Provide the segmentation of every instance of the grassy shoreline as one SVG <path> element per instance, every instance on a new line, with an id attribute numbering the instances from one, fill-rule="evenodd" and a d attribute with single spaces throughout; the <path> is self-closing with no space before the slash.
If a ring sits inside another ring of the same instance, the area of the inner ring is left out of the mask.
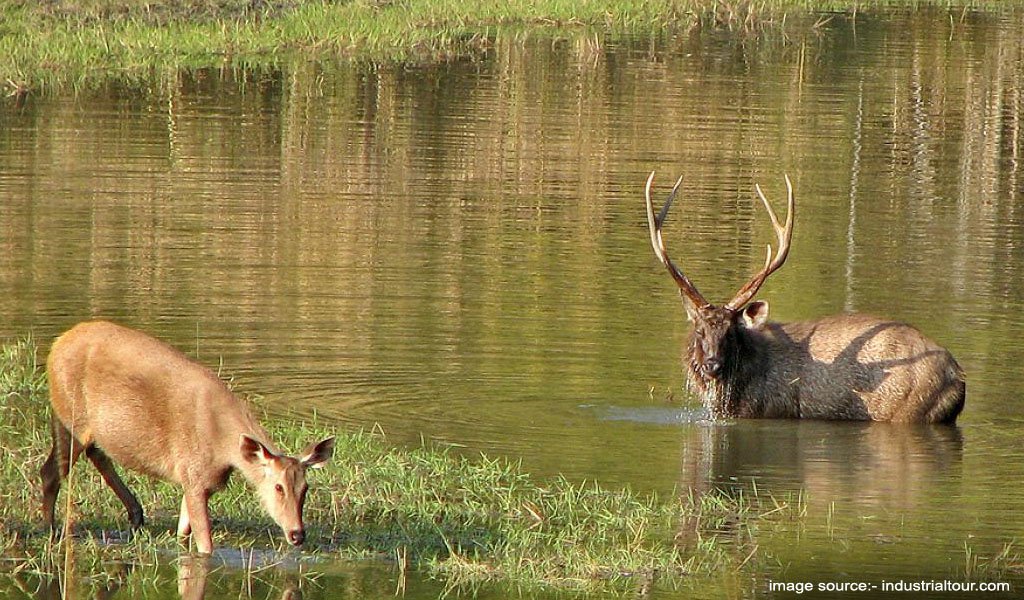
<path id="1" fill-rule="evenodd" d="M 511 461 L 484 457 L 468 458 L 437 448 L 395 449 L 376 433 L 339 433 L 316 421 L 307 423 L 271 423 L 270 434 L 286 449 L 298 448 L 303 441 L 329 434 L 339 435 L 333 463 L 312 475 L 306 514 L 309 537 L 303 554 L 325 561 L 383 559 L 459 586 L 494 582 L 528 588 L 632 590 L 653 584 L 670 585 L 725 569 L 735 571 L 758 569 L 764 557 L 755 539 L 759 528 L 802 515 L 803 502 L 716 492 L 670 499 L 565 480 L 537 481 Z M 173 533 L 180 492 L 175 486 L 121 472 L 146 509 L 147 524 L 138 535 L 127 537 L 124 510 L 86 460 L 76 466 L 58 502 L 63 514 L 69 487 L 73 494 L 74 543 L 50 542 L 39 517 L 38 467 L 49 450 L 45 380 L 31 339 L 0 346 L 0 450 L 7 458 L 0 462 L 0 574 L 25 572 L 58 578 L 67 555 L 75 556 L 76 572 L 93 580 L 111 562 L 155 567 L 181 553 Z M 254 552 L 284 557 L 289 555 L 279 533 L 241 478 L 236 477 L 211 503 L 217 549 L 243 555 Z"/>
<path id="2" fill-rule="evenodd" d="M 174 532 L 181 491 L 175 486 L 120 471 L 143 505 L 148 523 L 130 537 L 123 508 L 86 460 L 76 466 L 61 492 L 58 517 L 64 521 L 70 487 L 73 536 L 60 542 L 49 539 L 41 520 L 38 469 L 49 450 L 47 389 L 31 338 L 0 345 L 0 517 L 0 590 L 41 586 L 98 590 L 126 588 L 133 597 L 189 581 L 189 573 L 202 572 L 195 584 L 201 586 L 211 565 L 236 570 L 245 583 L 255 574 L 279 587 L 297 586 L 345 565 L 378 565 L 392 572 L 400 590 L 409 572 L 440 580 L 446 588 L 472 591 L 483 585 L 519 590 L 563 590 L 574 594 L 598 592 L 645 595 L 650 588 L 684 588 L 723 578 L 753 581 L 779 573 L 778 558 L 771 553 L 772 539 L 809 527 L 807 499 L 800 495 L 780 499 L 754 490 L 686 492 L 666 498 L 557 477 L 546 481 L 534 478 L 511 460 L 461 456 L 442 447 L 395 448 L 378 432 L 339 432 L 315 419 L 302 423 L 263 419 L 272 437 L 285 449 L 299 448 L 307 440 L 337 434 L 334 461 L 311 475 L 305 516 L 309 538 L 301 553 L 290 549 L 247 485 L 237 476 L 211 501 L 216 551 L 213 563 L 193 557 L 179 545 Z M 1021 558 L 1013 541 L 986 555 L 965 542 L 965 566 L 954 575 L 972 580 L 1003 580 L 1020 575 Z M 831 530 L 831 510 L 825 525 Z"/>
<path id="3" fill-rule="evenodd" d="M 732 0 L 592 0 L 586 1 L 542 0 L 466 3 L 453 0 L 132 0 L 68 0 L 40 3 L 30 0 L 16 0 L 0 6 L 0 83 L 11 96 L 93 87 L 106 81 L 159 79 L 162 74 L 180 69 L 225 66 L 279 66 L 291 61 L 323 60 L 340 57 L 373 60 L 439 60 L 488 48 L 502 31 L 518 28 L 622 34 L 629 33 L 657 34 L 702 26 L 742 30 L 792 26 L 794 22 L 813 29 L 824 11 L 852 14 L 887 7 L 936 7 L 940 9 L 998 11 L 1018 2 L 935 0 Z"/>

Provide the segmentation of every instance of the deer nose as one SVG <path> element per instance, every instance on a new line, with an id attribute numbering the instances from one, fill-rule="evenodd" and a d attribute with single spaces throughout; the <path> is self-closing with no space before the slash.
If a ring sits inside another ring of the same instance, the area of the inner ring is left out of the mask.
<path id="1" fill-rule="evenodd" d="M 300 529 L 296 529 L 288 532 L 287 537 L 289 543 L 296 546 L 302 545 L 304 543 L 305 537 L 304 531 Z"/>

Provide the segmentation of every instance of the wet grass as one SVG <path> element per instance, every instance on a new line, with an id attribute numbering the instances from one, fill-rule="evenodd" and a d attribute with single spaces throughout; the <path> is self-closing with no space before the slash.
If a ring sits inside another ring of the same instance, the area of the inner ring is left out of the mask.
<path id="1" fill-rule="evenodd" d="M 276 423 L 269 430 L 284 448 L 297 449 L 310 439 L 338 434 L 335 458 L 325 469 L 312 473 L 306 512 L 309 539 L 300 557 L 304 560 L 383 560 L 394 565 L 400 578 L 407 568 L 423 572 L 457 586 L 495 582 L 526 588 L 642 590 L 654 583 L 669 586 L 718 571 L 755 571 L 765 559 L 756 542 L 759 529 L 803 517 L 803 499 L 784 501 L 756 495 L 716 492 L 663 500 L 658 497 L 559 478 L 540 482 L 509 460 L 461 456 L 443 448 L 393 448 L 381 432 L 340 433 L 314 419 L 304 423 Z M 153 578 L 159 565 L 178 560 L 181 551 L 173 533 L 180 496 L 175 486 L 125 474 L 147 512 L 147 525 L 135 536 L 127 536 L 125 512 L 86 460 L 76 466 L 60 497 L 61 514 L 70 506 L 73 535 L 68 543 L 52 541 L 43 529 L 39 512 L 38 469 L 49 449 L 45 383 L 30 339 L 0 347 L 0 482 L 0 572 L 55 577 L 64 570 L 103 580 L 112 565 L 134 565 L 135 578 Z M 258 555 L 297 560 L 245 484 L 237 476 L 211 503 L 217 551 L 237 556 Z"/>
<path id="2" fill-rule="evenodd" d="M 1019 575 L 1024 574 L 1024 556 L 1015 540 L 1012 540 L 990 554 L 986 554 L 973 546 L 969 541 L 964 541 L 964 561 L 961 573 L 965 579 L 979 581 L 985 580 L 990 581 L 1006 580 L 1010 575 Z"/>
<path id="3" fill-rule="evenodd" d="M 793 26 L 815 28 L 827 20 L 822 11 L 837 11 L 852 14 L 878 8 L 935 6 L 946 9 L 1001 10 L 1020 2 L 927 0 L 731 0 L 591 0 L 583 3 L 564 0 L 520 0 L 469 3 L 452 0 L 146 0 L 59 0 L 52 2 L 17 0 L 0 4 L 0 82 L 13 96 L 70 88 L 92 87 L 107 81 L 168 81 L 179 69 L 205 67 L 279 66 L 291 61 L 322 60 L 340 56 L 372 60 L 439 60 L 487 49 L 502 33 L 544 30 L 576 31 L 586 35 L 628 33 L 659 34 L 705 26 L 746 31 Z"/>

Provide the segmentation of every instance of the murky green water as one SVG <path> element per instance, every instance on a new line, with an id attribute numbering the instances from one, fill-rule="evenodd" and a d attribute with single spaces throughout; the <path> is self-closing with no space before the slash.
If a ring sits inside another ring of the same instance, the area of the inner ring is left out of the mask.
<path id="1" fill-rule="evenodd" d="M 1024 533 L 1024 402 L 1024 13 L 953 19 L 943 12 L 833 20 L 816 36 L 782 42 L 693 33 L 658 40 L 502 42 L 486 57 L 437 66 L 303 65 L 281 74 L 189 73 L 168 93 L 123 91 L 4 104 L 0 116 L 0 338 L 32 335 L 45 342 L 79 320 L 101 316 L 144 328 L 225 371 L 244 392 L 261 394 L 280 413 L 325 415 L 352 429 L 379 425 L 395 444 L 419 444 L 422 438 L 522 460 L 528 471 L 664 493 L 739 484 L 778 494 L 803 489 L 809 506 L 805 522 L 762 541 L 779 568 L 757 581 L 726 575 L 713 587 L 655 597 L 763 595 L 767 580 L 866 581 L 963 576 L 972 552 L 987 558 Z M 685 189 L 665 231 L 670 249 L 709 298 L 726 299 L 758 266 L 771 231 L 752 191 L 756 181 L 781 204 L 784 172 L 795 182 L 799 215 L 790 259 L 761 291 L 778 320 L 804 319 L 850 309 L 908 320 L 953 351 L 968 373 L 968 400 L 957 429 L 768 421 L 707 424 L 683 388 L 679 349 L 687 327 L 673 284 L 650 251 L 642 200 L 643 181 L 652 169 L 664 190 L 681 173 Z M 330 597 L 392 596 L 398 574 L 372 568 L 323 577 Z M 437 597 L 444 585 L 412 579 L 410 597 Z M 237 597 L 239 583 L 231 578 L 223 597 Z"/>

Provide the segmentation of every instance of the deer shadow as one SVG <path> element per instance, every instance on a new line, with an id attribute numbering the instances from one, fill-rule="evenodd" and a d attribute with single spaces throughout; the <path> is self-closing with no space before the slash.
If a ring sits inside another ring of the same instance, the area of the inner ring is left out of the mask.
<path id="1" fill-rule="evenodd" d="M 788 324 L 772 323 L 765 325 L 765 334 L 784 355 L 779 373 L 773 373 L 765 391 L 766 396 L 776 393 L 788 396 L 796 405 L 794 412 L 802 418 L 818 419 L 928 421 L 934 411 L 945 417 L 933 420 L 948 422 L 955 418 L 960 409 L 956 402 L 956 385 L 963 386 L 963 375 L 948 351 L 932 343 L 915 329 L 897 321 L 866 320 L 863 324 L 840 328 L 827 326 L 833 321 Z M 961 389 L 959 405 L 963 406 Z"/>

